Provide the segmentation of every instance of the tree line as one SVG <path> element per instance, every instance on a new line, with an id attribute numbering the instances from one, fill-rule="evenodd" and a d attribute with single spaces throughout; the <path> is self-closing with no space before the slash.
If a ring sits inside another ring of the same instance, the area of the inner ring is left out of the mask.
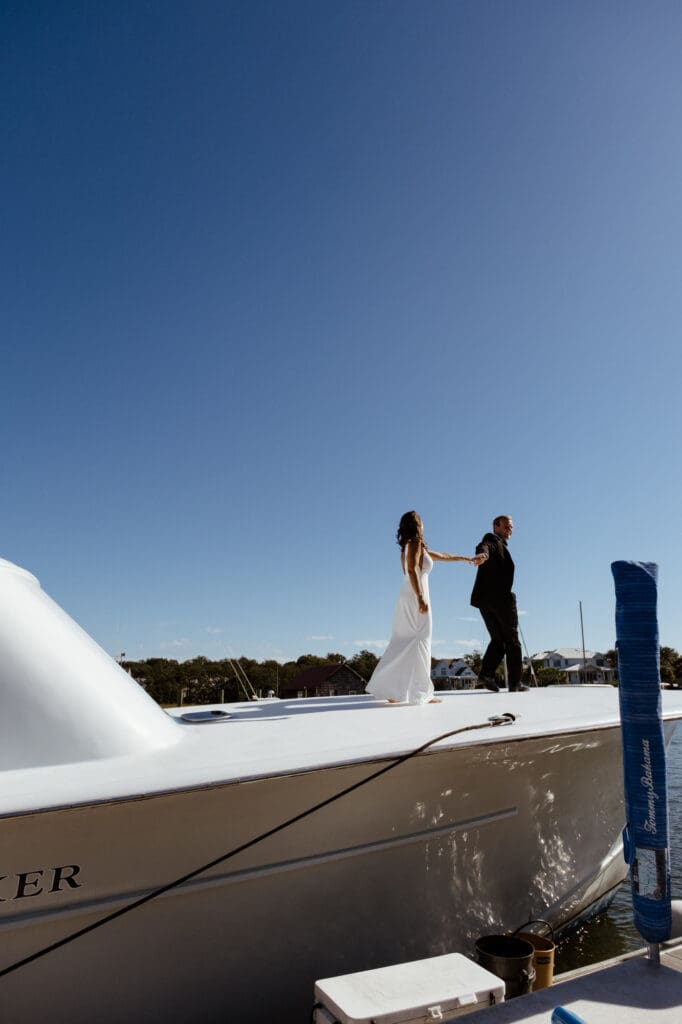
<path id="1" fill-rule="evenodd" d="M 295 678 L 308 668 L 321 665 L 346 663 L 366 681 L 370 679 L 379 659 L 370 651 L 362 650 L 349 659 L 336 652 L 329 652 L 325 657 L 306 653 L 295 660 L 281 663 L 273 659 L 258 661 L 244 656 L 234 659 L 210 660 L 203 655 L 180 663 L 174 659 L 152 658 L 138 661 L 120 660 L 121 664 L 147 691 L 160 705 L 205 704 L 238 701 L 251 698 L 253 692 L 257 696 L 280 695 Z M 661 646 L 660 651 L 660 671 L 662 683 L 667 686 L 682 686 L 682 657 L 673 647 Z M 566 677 L 562 670 L 544 667 L 538 662 L 533 662 L 534 670 L 538 685 L 545 686 L 564 683 Z M 463 657 L 477 675 L 480 671 L 481 654 L 475 653 Z M 605 653 L 606 664 L 617 670 L 617 654 L 614 649 Z M 526 665 L 523 678 L 527 682 L 531 681 L 530 668 Z M 501 667 L 498 671 L 499 680 L 503 684 L 503 671 Z M 440 659 L 432 658 L 432 667 Z"/>
<path id="2" fill-rule="evenodd" d="M 160 705 L 173 706 L 184 704 L 206 704 L 238 701 L 252 698 L 252 690 L 256 696 L 280 695 L 287 685 L 308 668 L 330 664 L 348 664 L 367 682 L 380 659 L 369 651 L 362 650 L 349 659 L 337 652 L 330 652 L 324 657 L 306 653 L 294 661 L 281 663 L 273 659 L 259 661 L 243 656 L 233 659 L 210 660 L 202 655 L 183 662 L 172 659 L 151 658 L 138 661 L 119 659 L 121 665 Z"/>

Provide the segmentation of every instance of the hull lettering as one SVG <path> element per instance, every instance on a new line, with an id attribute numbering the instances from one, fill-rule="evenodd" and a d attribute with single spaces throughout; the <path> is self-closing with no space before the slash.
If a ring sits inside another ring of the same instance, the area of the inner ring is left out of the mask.
<path id="1" fill-rule="evenodd" d="M 0 902 L 6 902 L 29 898 L 43 894 L 54 894 L 64 890 L 79 888 L 83 883 L 76 879 L 81 870 L 79 865 L 63 865 L 52 867 L 0 875 Z"/>

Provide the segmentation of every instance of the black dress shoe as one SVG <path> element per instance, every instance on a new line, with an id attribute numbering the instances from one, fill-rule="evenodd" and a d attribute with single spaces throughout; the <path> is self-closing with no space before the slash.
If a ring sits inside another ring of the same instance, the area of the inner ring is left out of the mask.
<path id="1" fill-rule="evenodd" d="M 499 692 L 499 687 L 494 679 L 490 677 L 480 676 L 478 678 L 478 682 L 483 684 L 487 689 L 493 692 Z"/>
<path id="2" fill-rule="evenodd" d="M 529 691 L 530 688 L 524 684 L 519 684 L 514 687 L 509 687 L 509 692 L 518 692 Z"/>

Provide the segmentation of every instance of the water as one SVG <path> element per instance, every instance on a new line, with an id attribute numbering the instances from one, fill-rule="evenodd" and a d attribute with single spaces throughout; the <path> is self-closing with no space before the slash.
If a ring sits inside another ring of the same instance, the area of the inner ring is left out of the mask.
<path id="1" fill-rule="evenodd" d="M 560 973 L 645 947 L 645 942 L 633 926 L 629 881 L 625 881 L 608 910 L 574 931 L 558 945 L 555 958 L 555 972 Z M 671 851 L 671 886 L 673 899 L 682 899 L 682 723 L 679 724 L 667 755 L 670 847 Z"/>

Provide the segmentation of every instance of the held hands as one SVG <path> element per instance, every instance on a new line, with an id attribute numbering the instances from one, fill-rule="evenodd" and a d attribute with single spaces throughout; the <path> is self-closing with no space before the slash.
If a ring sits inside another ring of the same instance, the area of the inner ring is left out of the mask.
<path id="1" fill-rule="evenodd" d="M 465 562 L 477 566 L 487 560 L 488 556 L 485 552 L 477 554 L 472 557 L 455 554 L 438 552 L 429 549 L 428 553 L 434 561 L 457 562 Z"/>

